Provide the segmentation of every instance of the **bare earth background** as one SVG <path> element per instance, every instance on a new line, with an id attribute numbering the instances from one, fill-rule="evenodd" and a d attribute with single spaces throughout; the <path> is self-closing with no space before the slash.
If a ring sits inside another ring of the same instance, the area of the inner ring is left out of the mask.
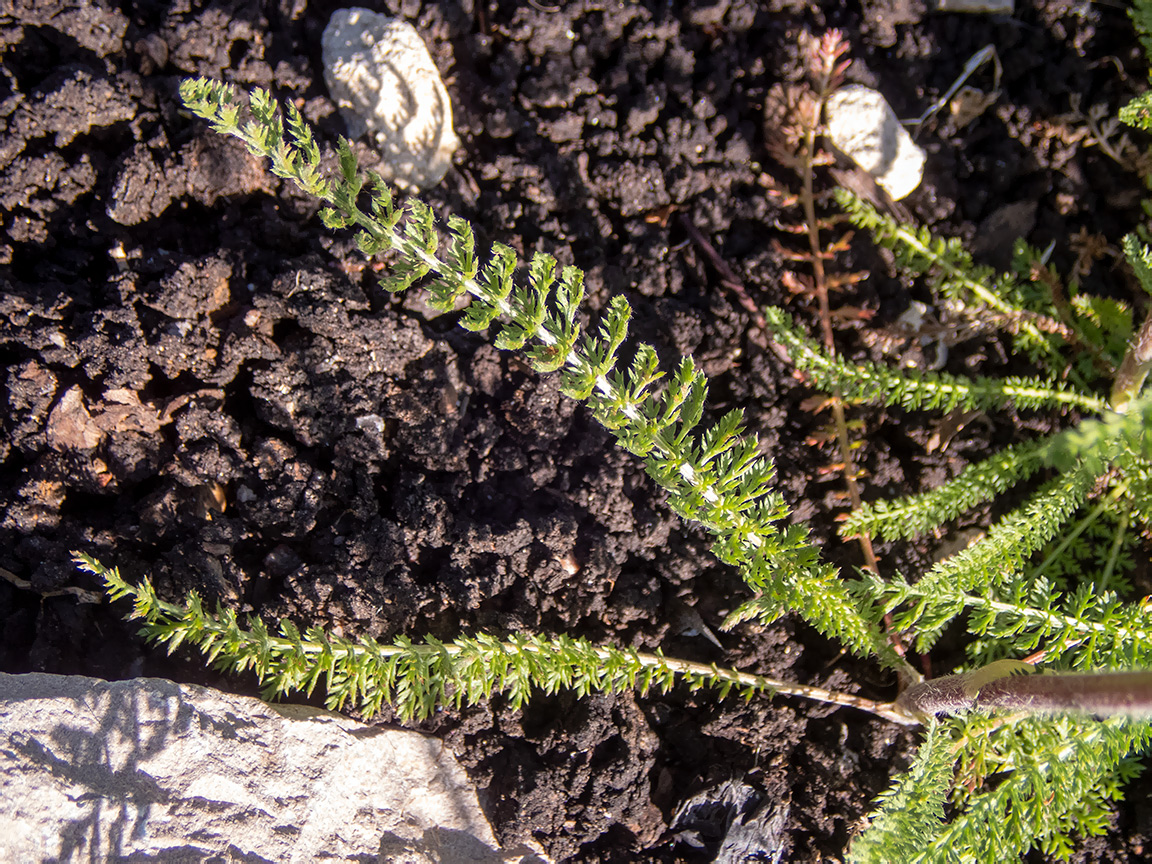
<path id="1" fill-rule="evenodd" d="M 123 3 L 0 0 L 0 344 L 4 381 L 0 428 L 0 565 L 32 588 L 0 580 L 0 669 L 124 677 L 149 674 L 255 694 L 253 679 L 215 674 L 185 651 L 170 658 L 144 645 L 116 607 L 80 604 L 65 586 L 96 587 L 71 567 L 71 550 L 84 549 L 135 578 L 150 573 L 165 598 L 193 589 L 234 609 L 381 638 L 494 631 L 565 632 L 891 699 L 895 682 L 793 622 L 720 634 L 723 652 L 697 634 L 699 617 L 713 628 L 746 594 L 738 577 L 712 559 L 704 532 L 679 523 L 635 461 L 546 379 L 411 298 L 385 297 L 348 237 L 323 230 L 312 203 L 179 108 L 178 81 L 197 74 L 270 89 L 300 106 L 327 146 L 345 131 L 321 79 L 320 36 L 335 3 Z M 768 155 L 763 105 L 771 87 L 802 78 L 800 36 L 842 27 L 853 49 L 849 80 L 881 88 L 901 117 L 916 116 L 949 86 L 973 52 L 992 43 L 1005 66 L 1000 100 L 968 128 L 933 122 L 918 139 L 929 153 L 924 185 L 905 202 L 917 221 L 972 240 L 984 261 L 1002 262 L 1013 237 L 1023 235 L 1066 268 L 1075 257 L 1067 239 L 1083 228 L 1116 241 L 1138 216 L 1139 183 L 1086 139 L 1073 101 L 1114 111 L 1146 77 L 1123 9 L 1084 2 L 1022 2 L 1014 19 L 929 14 L 921 1 L 714 3 L 400 3 L 375 5 L 418 26 L 449 86 L 462 145 L 453 172 L 424 199 L 439 213 L 469 218 L 482 244 L 499 241 L 585 268 L 592 312 L 623 291 L 636 309 L 634 332 L 670 357 L 691 352 L 712 378 L 711 412 L 742 408 L 779 468 L 781 488 L 838 564 L 858 565 L 857 549 L 834 538 L 842 485 L 831 450 L 805 443 L 826 421 L 800 407 L 809 395 L 765 344 L 685 225 L 695 225 L 760 304 L 786 304 L 811 327 L 811 303 L 781 288 L 781 212 L 765 187 L 795 188 L 796 179 Z M 788 860 L 813 861 L 840 852 L 873 798 L 911 756 L 915 737 L 867 715 L 788 700 L 725 701 L 677 690 L 667 695 L 539 698 L 518 714 L 498 700 L 421 724 L 447 741 L 474 779 L 501 838 L 537 837 L 555 858 L 582 862 L 708 860 L 666 830 L 677 803 L 710 784 L 735 777 L 759 789 L 767 807 L 790 803 Z M 853 409 L 866 426 L 860 456 L 870 497 L 931 487 L 1002 443 L 1043 430 L 1052 418 L 1001 416 L 970 424 L 943 452 L 925 453 L 934 417 Z M 925 288 L 891 278 L 882 259 L 859 239 L 841 264 L 877 274 L 842 300 L 874 315 L 840 334 L 843 352 L 881 359 L 868 332 L 891 324 Z M 1085 843 L 1078 860 L 1135 861 L 1152 830 L 1148 795 L 1133 788 L 1110 836 Z M 994 339 L 953 347 L 950 371 L 1020 371 Z M 929 563 L 937 544 L 881 549 L 885 566 L 915 575 Z M 1128 291 L 1107 258 L 1087 278 L 1096 290 Z"/>

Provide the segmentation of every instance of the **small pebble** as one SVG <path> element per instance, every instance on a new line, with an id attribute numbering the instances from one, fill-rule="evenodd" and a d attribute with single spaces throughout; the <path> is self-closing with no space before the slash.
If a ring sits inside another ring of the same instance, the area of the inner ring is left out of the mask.
<path id="1" fill-rule="evenodd" d="M 894 200 L 902 199 L 915 189 L 922 179 L 925 154 L 912 140 L 883 96 L 877 91 L 858 85 L 850 85 L 838 89 L 829 99 L 826 107 L 828 134 L 833 144 L 872 176 Z"/>
<path id="2" fill-rule="evenodd" d="M 439 183 L 451 165 L 451 157 L 460 142 L 453 131 L 451 102 L 435 65 L 420 35 L 410 23 L 356 7 L 335 11 L 323 33 L 322 48 L 325 81 L 353 139 L 370 133 L 385 160 L 377 169 L 380 174 L 403 189 L 427 190 Z"/>

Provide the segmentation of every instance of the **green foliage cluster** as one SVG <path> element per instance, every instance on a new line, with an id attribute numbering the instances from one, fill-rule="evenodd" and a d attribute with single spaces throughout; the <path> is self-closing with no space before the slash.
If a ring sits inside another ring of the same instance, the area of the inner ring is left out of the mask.
<path id="1" fill-rule="evenodd" d="M 984 319 L 995 321 L 1015 336 L 1017 346 L 1029 356 L 1040 362 L 1049 361 L 1056 369 L 1064 365 L 1059 350 L 1064 327 L 1046 314 L 1051 303 L 1051 297 L 1045 297 L 1043 287 L 1019 279 L 1014 273 L 1000 274 L 988 265 L 977 265 L 958 238 L 936 238 L 926 227 L 915 228 L 900 224 L 890 217 L 882 214 L 847 190 L 839 189 L 835 194 L 837 202 L 858 226 L 869 230 L 875 242 L 893 251 L 897 268 L 927 275 L 936 296 L 963 309 L 979 309 Z M 1040 257 L 1024 243 L 1017 243 L 1015 270 L 1027 268 L 1029 262 Z"/>
<path id="2" fill-rule="evenodd" d="M 647 471 L 669 494 L 669 506 L 683 518 L 701 523 L 717 537 L 712 551 L 738 569 L 759 600 L 736 611 L 732 620 L 771 619 L 787 611 L 798 611 L 815 627 L 858 653 L 879 655 L 892 665 L 902 664 L 875 623 L 860 614 L 834 569 L 820 560 L 805 526 L 782 524 L 790 511 L 773 487 L 774 466 L 759 454 L 758 439 L 743 432 L 741 411 L 730 412 L 711 427 L 697 433 L 707 392 L 706 380 L 689 358 L 682 359 L 666 382 L 655 349 L 641 342 L 627 364 L 620 357 L 632 310 L 623 296 L 613 298 L 596 333 L 586 332 L 576 318 L 582 294 L 582 273 L 575 267 L 565 267 L 557 280 L 555 259 L 537 252 L 529 263 L 527 284 L 516 285 L 516 256 L 499 243 L 481 266 L 469 224 L 455 216 L 448 219 L 450 241 L 443 255 L 431 211 L 415 198 L 396 208 L 386 182 L 370 173 L 367 182 L 371 191 L 367 212 L 358 203 L 365 184 L 347 140 L 339 144 L 340 178 L 330 183 L 317 175 L 319 154 L 309 129 L 291 105 L 284 124 L 267 92 L 256 90 L 250 96 L 251 118 L 243 122 L 234 90 L 227 85 L 202 79 L 185 81 L 180 90 L 186 105 L 219 132 L 239 137 L 254 155 L 271 158 L 272 171 L 328 204 L 320 214 L 330 228 L 355 228 L 358 247 L 369 256 L 393 250 L 396 262 L 380 282 L 387 291 L 402 291 L 424 279 L 434 307 L 448 312 L 465 294 L 472 300 L 460 324 L 477 331 L 500 324 L 494 343 L 500 349 L 521 351 L 537 371 L 560 371 L 563 393 L 587 403 L 595 417 L 614 434 L 621 446 L 643 459 Z"/>
<path id="3" fill-rule="evenodd" d="M 459 324 L 470 330 L 494 329 L 497 348 L 520 351 L 539 372 L 559 372 L 564 393 L 584 402 L 668 494 L 672 509 L 712 531 L 716 556 L 739 570 L 752 595 L 731 614 L 725 626 L 795 613 L 846 648 L 915 677 L 884 631 L 906 632 L 919 650 L 928 650 L 948 627 L 964 625 L 975 665 L 1044 648 L 1051 669 L 1152 667 L 1152 608 L 1121 596 L 1136 531 L 1152 527 L 1152 453 L 1146 431 L 1152 407 L 1143 385 L 1152 360 L 1152 324 L 1135 327 L 1133 310 L 1123 303 L 1061 286 L 1022 243 L 1010 275 L 979 268 L 959 244 L 892 221 L 844 192 L 839 200 L 854 221 L 895 252 L 901 265 L 926 275 L 952 313 L 999 324 L 1040 371 L 1032 376 L 998 379 L 892 370 L 876 363 L 848 363 L 807 338 L 781 309 L 764 312 L 774 337 L 812 384 L 851 401 L 930 411 L 1042 411 L 1070 415 L 1070 428 L 1039 440 L 1011 445 L 928 493 L 863 506 L 844 523 L 842 534 L 904 539 L 921 536 L 1026 482 L 1039 485 L 971 547 L 944 560 L 916 581 L 867 571 L 846 579 L 820 557 L 804 527 L 787 524 L 788 508 L 773 487 L 774 471 L 735 411 L 701 429 L 707 382 L 688 358 L 665 376 L 654 348 L 643 343 L 625 351 L 630 306 L 614 297 L 593 332 L 581 326 L 582 272 L 537 253 L 522 272 L 512 251 L 500 244 L 479 256 L 469 223 L 450 216 L 444 243 L 429 208 L 413 198 L 400 208 L 379 176 L 362 177 L 347 141 L 339 144 L 339 178 L 319 174 L 320 150 L 299 113 L 289 107 L 284 121 L 268 93 L 252 92 L 246 114 L 231 87 L 201 79 L 183 83 L 180 92 L 188 108 L 272 163 L 273 172 L 326 203 L 321 215 L 328 228 L 351 228 L 365 255 L 391 252 L 394 263 L 380 283 L 390 292 L 425 287 L 433 306 L 448 312 L 469 298 Z M 668 688 L 676 679 L 750 696 L 759 691 L 783 691 L 863 707 L 864 702 L 737 672 L 561 637 L 467 637 L 452 642 L 346 640 L 283 622 L 275 636 L 258 620 L 243 627 L 227 610 L 208 614 L 193 594 L 182 605 L 163 602 L 147 581 L 134 586 L 89 557 L 81 565 L 103 578 L 113 597 L 131 597 L 146 634 L 170 647 L 195 643 L 219 666 L 257 671 L 271 696 L 323 686 L 332 707 L 353 705 L 371 714 L 389 702 L 405 717 L 425 716 L 439 705 L 471 702 L 502 691 L 518 706 L 534 691 Z M 1148 744 L 1149 724 L 1132 720 L 994 718 L 975 712 L 927 722 L 925 740 L 911 768 L 897 779 L 848 853 L 856 861 L 1006 861 L 1035 845 L 1058 857 L 1068 855 L 1076 836 L 1106 830 L 1111 804 L 1138 767 L 1131 757 Z M 1123 245 L 1141 286 L 1152 295 L 1152 253 L 1132 236 Z M 1152 102 L 1142 98 L 1125 109 L 1124 119 L 1152 129 Z M 1152 0 L 1141 0 L 1133 17 L 1152 48 Z M 909 722 L 890 706 L 871 705 L 882 717 Z M 1103 572 L 1082 573 L 1084 562 L 1103 562 Z"/>
<path id="4" fill-rule="evenodd" d="M 987 715 L 947 718 L 944 723 L 960 768 L 946 797 L 958 815 L 919 837 L 928 842 L 909 861 L 1015 861 L 1034 844 L 1050 856 L 1066 858 L 1075 850 L 1075 835 L 1090 836 L 1106 833 L 1113 823 L 1112 803 L 1123 798 L 1123 785 L 1140 773 L 1142 767 L 1130 756 L 1145 749 L 1150 739 L 1148 722 L 1123 719 L 1085 720 L 1070 717 L 1018 719 L 1005 733 L 991 728 Z M 893 859 L 874 856 L 859 860 L 884 861 Z"/>
<path id="5" fill-rule="evenodd" d="M 1018 242 L 1011 274 L 997 274 L 975 265 L 961 245 L 897 223 L 841 190 L 837 198 L 855 224 L 869 230 L 876 242 L 894 250 L 901 267 L 927 275 L 940 303 L 959 318 L 994 320 L 1045 374 L 1029 380 L 956 379 L 934 374 L 911 375 L 870 364 L 836 364 L 780 314 L 768 318 L 790 357 L 819 387 L 838 387 L 850 399 L 912 410 L 1041 410 L 1075 413 L 1065 431 L 1003 449 L 934 490 L 896 500 L 875 501 L 852 513 L 842 527 L 842 537 L 864 532 L 892 539 L 924 535 L 1027 480 L 1041 484 L 970 547 L 945 559 L 916 581 L 863 572 L 851 590 L 925 651 L 950 627 L 963 622 L 973 665 L 1042 650 L 1045 666 L 1055 669 L 1152 668 L 1152 610 L 1144 598 L 1126 602 L 1116 591 L 1128 588 L 1124 570 L 1132 563 L 1133 529 L 1148 534 L 1152 470 L 1146 378 L 1151 359 L 1152 317 L 1137 327 L 1135 310 L 1118 300 L 1084 294 L 1073 280 L 1065 287 L 1028 246 Z M 1074 852 L 1075 837 L 1107 832 L 1124 784 L 1143 768 L 1136 759 L 1149 745 L 1150 726 L 1143 719 L 1011 718 L 968 714 L 946 718 L 927 738 L 910 772 L 899 778 L 851 852 L 858 861 L 889 861 L 894 850 L 908 851 L 907 861 L 1011 861 L 1033 846 L 1062 859 Z M 1152 251 L 1134 234 L 1123 239 L 1124 253 L 1142 291 L 1152 295 Z M 1141 0 L 1132 15 L 1152 60 L 1152 2 Z M 1140 97 L 1121 112 L 1123 121 L 1152 130 L 1148 97 Z M 947 804 L 950 816 L 925 829 L 929 816 Z M 937 749 L 939 736 L 949 742 L 950 757 L 942 760 Z"/>
<path id="6" fill-rule="evenodd" d="M 952 741 L 935 718 L 931 718 L 925 727 L 925 735 L 913 763 L 877 801 L 877 809 L 870 819 L 869 830 L 860 836 L 853 845 L 853 855 L 860 861 L 881 860 L 902 861 L 913 860 L 924 852 L 921 838 L 935 832 L 944 820 L 946 798 L 953 780 L 956 751 Z"/>

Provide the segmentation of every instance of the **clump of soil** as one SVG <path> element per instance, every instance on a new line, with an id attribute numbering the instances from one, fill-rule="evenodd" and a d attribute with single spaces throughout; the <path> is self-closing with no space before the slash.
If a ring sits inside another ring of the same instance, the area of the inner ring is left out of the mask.
<path id="1" fill-rule="evenodd" d="M 0 340 L 5 380 L 0 449 L 0 564 L 32 589 L 0 580 L 0 669 L 123 677 L 149 674 L 255 694 L 252 679 L 218 676 L 185 652 L 169 657 L 143 644 L 117 607 L 77 603 L 72 550 L 85 550 L 175 598 L 192 589 L 235 610 L 379 638 L 480 632 L 564 632 L 891 699 L 895 682 L 792 621 L 718 634 L 723 652 L 700 634 L 747 596 L 740 579 L 710 556 L 707 535 L 673 517 L 644 471 L 556 386 L 411 296 L 385 296 L 349 237 L 324 231 L 313 203 L 180 108 L 179 80 L 197 74 L 270 90 L 299 107 L 327 146 L 345 131 L 320 74 L 319 39 L 335 3 L 108 3 L 36 0 L 0 17 L 0 206 Z M 1086 139 L 1072 104 L 1117 107 L 1144 72 L 1121 10 L 1052 0 L 1019 11 L 1017 19 L 929 15 L 923 4 L 683 3 L 435 4 L 390 0 L 383 7 L 417 24 L 449 85 L 462 147 L 446 180 L 424 200 L 472 222 L 479 241 L 550 253 L 585 270 L 591 314 L 622 291 L 636 309 L 633 332 L 671 358 L 690 352 L 712 378 L 712 416 L 740 407 L 778 465 L 781 488 L 838 564 L 858 565 L 855 549 L 834 539 L 841 480 L 822 471 L 836 456 L 804 442 L 825 422 L 802 407 L 808 393 L 771 351 L 693 233 L 704 236 L 758 304 L 786 304 L 811 323 L 808 301 L 781 288 L 784 212 L 764 190 L 796 183 L 768 154 L 762 108 L 771 87 L 803 78 L 802 35 L 843 28 L 856 59 L 848 78 L 883 90 L 902 117 L 914 116 L 949 87 L 970 55 L 991 42 L 1004 62 L 1001 100 L 966 128 L 935 121 L 921 132 L 929 173 L 907 205 L 918 222 L 980 242 L 990 259 L 1005 228 L 1071 261 L 1067 238 L 1086 225 L 1115 241 L 1131 224 L 1139 196 L 1130 178 Z M 788 810 L 789 860 L 836 856 L 892 773 L 907 765 L 916 737 L 864 714 L 782 699 L 728 700 L 678 690 L 668 694 L 540 698 L 518 713 L 499 700 L 428 721 L 469 769 L 501 838 L 537 837 L 556 859 L 586 862 L 707 858 L 667 830 L 677 805 L 705 786 L 736 778 Z M 966 428 L 944 453 L 923 451 L 932 418 L 862 411 L 869 431 L 861 459 L 874 496 L 932 486 L 1027 427 L 1018 417 Z M 886 277 L 883 262 L 859 242 L 843 266 L 877 270 L 848 302 L 873 313 L 868 328 L 892 321 L 925 290 Z M 1122 860 L 1143 838 L 1124 812 L 1122 830 L 1092 844 L 1092 860 Z M 986 342 L 953 351 L 949 369 L 1012 365 Z M 929 560 L 931 548 L 883 549 L 886 565 L 915 573 Z M 863 352 L 858 332 L 846 330 L 844 351 Z"/>

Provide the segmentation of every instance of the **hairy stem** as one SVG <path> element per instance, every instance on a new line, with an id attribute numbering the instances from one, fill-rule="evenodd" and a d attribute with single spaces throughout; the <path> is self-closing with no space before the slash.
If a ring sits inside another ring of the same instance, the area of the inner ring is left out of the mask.
<path id="1" fill-rule="evenodd" d="M 1110 398 L 1110 402 L 1112 409 L 1123 414 L 1130 402 L 1137 397 L 1152 366 L 1152 313 L 1149 313 L 1125 355 L 1114 380 Z"/>
<path id="2" fill-rule="evenodd" d="M 1004 710 L 1043 714 L 1070 713 L 1141 718 L 1152 716 L 1152 671 L 1033 674 L 1034 668 L 1018 661 L 1002 660 L 970 672 L 936 678 L 908 687 L 897 701 L 896 706 L 917 717 L 939 714 L 954 714 L 970 710 Z"/>

